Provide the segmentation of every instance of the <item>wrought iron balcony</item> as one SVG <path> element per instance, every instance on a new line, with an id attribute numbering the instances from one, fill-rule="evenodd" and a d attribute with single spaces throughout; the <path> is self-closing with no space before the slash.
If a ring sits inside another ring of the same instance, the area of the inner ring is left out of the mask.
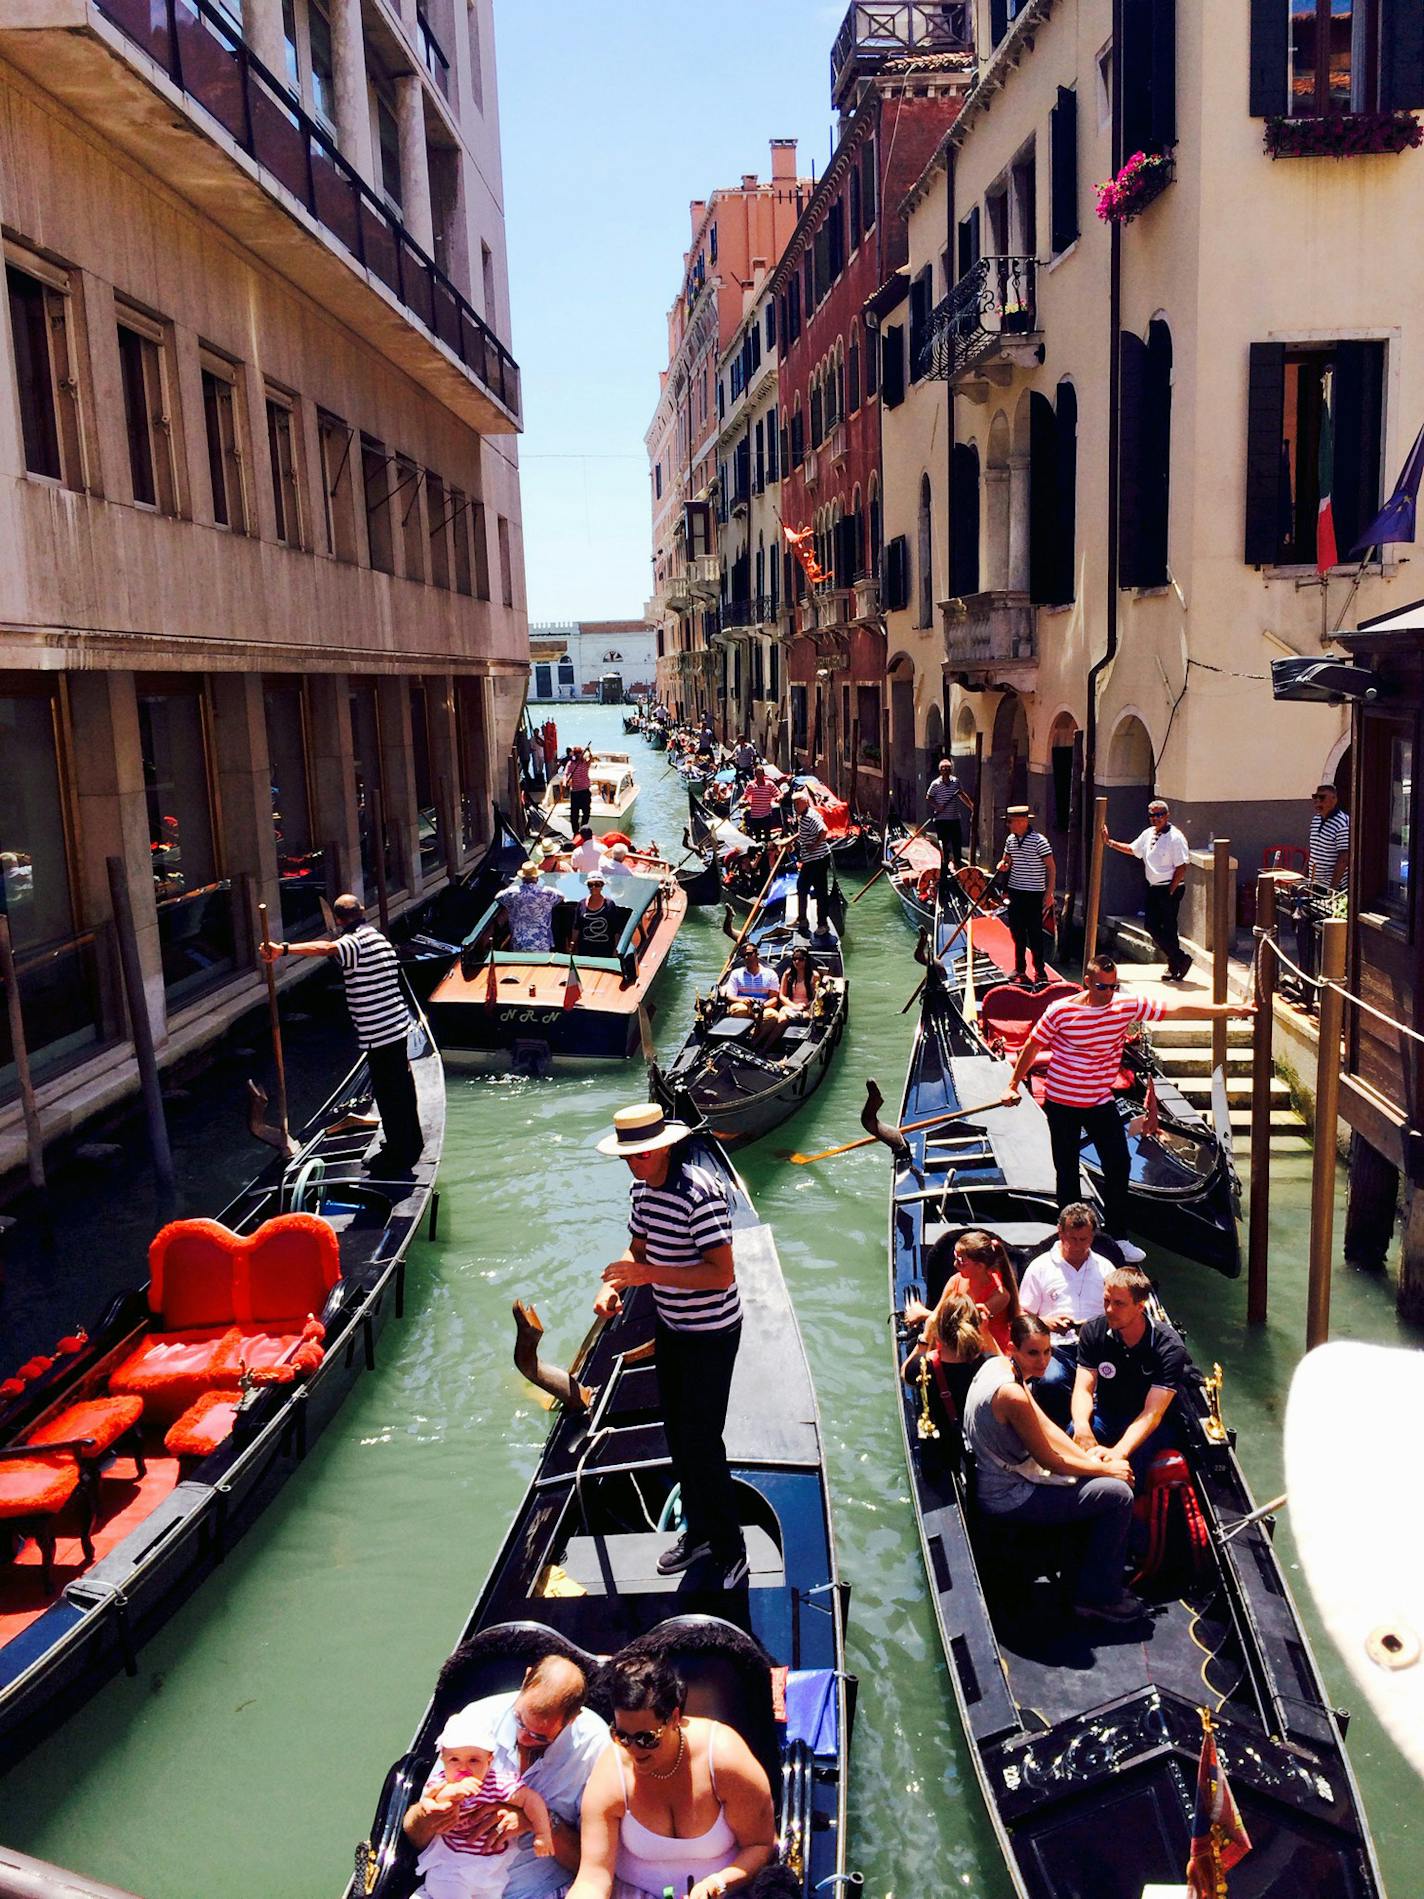
<path id="1" fill-rule="evenodd" d="M 1028 256 L 990 256 L 980 259 L 933 311 L 918 370 L 920 376 L 949 380 L 994 361 L 1037 361 L 1036 261 Z"/>
<path id="2" fill-rule="evenodd" d="M 720 627 L 723 632 L 739 631 L 752 628 L 756 621 L 755 601 L 748 596 L 723 602 L 720 614 Z"/>
<path id="3" fill-rule="evenodd" d="M 1015 592 L 986 592 L 940 602 L 944 623 L 945 658 L 948 671 L 971 675 L 990 673 L 994 678 L 1020 676 L 1037 664 L 1034 610 L 1027 594 Z"/>
<path id="4" fill-rule="evenodd" d="M 972 0 L 951 0 L 937 4 L 896 4 L 891 0 L 857 0 L 850 6 L 835 39 L 830 58 L 831 99 L 839 111 L 853 103 L 858 85 L 892 61 L 915 55 L 972 52 L 973 44 Z"/>

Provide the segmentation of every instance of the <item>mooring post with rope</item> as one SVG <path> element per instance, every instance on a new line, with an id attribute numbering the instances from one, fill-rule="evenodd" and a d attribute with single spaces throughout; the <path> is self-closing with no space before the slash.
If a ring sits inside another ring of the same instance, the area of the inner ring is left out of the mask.
<path id="1" fill-rule="evenodd" d="M 1106 796 L 1097 796 L 1095 804 L 1091 852 L 1084 921 L 1083 958 L 1083 981 L 1087 980 L 1087 965 L 1096 955 L 1104 854 L 1104 834 L 1107 825 L 1108 803 Z"/>
<path id="2" fill-rule="evenodd" d="M 1318 1023 L 1319 1035 L 1316 1085 L 1307 1312 L 1307 1350 L 1328 1341 L 1333 1252 L 1336 1151 L 1347 925 L 1343 918 L 1328 918 L 1321 925 L 1321 982 Z"/>
<path id="3" fill-rule="evenodd" d="M 1254 998 L 1258 1011 L 1253 1021 L 1247 1319 L 1249 1324 L 1263 1324 L 1267 1319 L 1270 1221 L 1272 1084 L 1273 1076 L 1273 1002 L 1276 983 L 1276 878 L 1272 872 L 1262 872 L 1256 880 L 1256 953 L 1254 959 Z"/>
<path id="4" fill-rule="evenodd" d="M 1228 998 L 1229 957 L 1233 930 L 1232 903 L 1233 888 L 1230 840 L 1217 837 L 1213 844 L 1212 919 L 1213 1003 L 1223 1004 Z M 1225 1080 L 1230 1022 L 1223 1015 L 1212 1022 L 1212 1069 L 1219 1070 Z"/>
<path id="5" fill-rule="evenodd" d="M 268 999 L 275 1073 L 277 1126 L 283 1136 L 289 1139 L 286 1075 L 274 962 L 264 958 L 263 963 Z M 262 947 L 266 950 L 271 948 L 267 904 L 259 901 L 257 908 Z"/>

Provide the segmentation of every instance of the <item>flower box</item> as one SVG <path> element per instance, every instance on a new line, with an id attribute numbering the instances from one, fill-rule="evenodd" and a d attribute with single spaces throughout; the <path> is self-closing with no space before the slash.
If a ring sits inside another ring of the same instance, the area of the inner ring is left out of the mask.
<path id="1" fill-rule="evenodd" d="M 1336 157 L 1389 154 L 1419 146 L 1424 139 L 1424 128 L 1412 113 L 1402 109 L 1382 112 L 1341 114 L 1312 118 L 1271 117 L 1266 122 L 1264 139 L 1266 152 L 1273 158 L 1294 157 Z"/>
<path id="2" fill-rule="evenodd" d="M 1101 220 L 1108 223 L 1127 224 L 1141 214 L 1173 180 L 1175 167 L 1174 156 L 1169 152 L 1150 153 L 1139 151 L 1132 155 L 1113 178 L 1097 186 L 1096 214 Z"/>

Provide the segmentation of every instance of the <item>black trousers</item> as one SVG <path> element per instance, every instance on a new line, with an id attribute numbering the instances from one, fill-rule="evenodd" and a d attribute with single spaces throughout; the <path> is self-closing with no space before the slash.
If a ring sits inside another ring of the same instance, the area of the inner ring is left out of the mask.
<path id="1" fill-rule="evenodd" d="M 1026 971 L 1028 957 L 1032 956 L 1035 976 L 1041 980 L 1044 975 L 1044 931 L 1043 927 L 1044 891 L 1011 891 L 1007 893 L 1008 924 L 1014 945 L 1016 971 Z"/>
<path id="2" fill-rule="evenodd" d="M 417 1093 L 409 1061 L 406 1039 L 402 1039 L 368 1049 L 367 1058 L 376 1106 L 381 1122 L 383 1164 L 395 1167 L 410 1166 L 420 1155 L 425 1143 L 419 1116 Z"/>
<path id="3" fill-rule="evenodd" d="M 776 813 L 768 813 L 765 817 L 747 816 L 743 827 L 748 835 L 754 838 L 765 839 L 770 836 L 776 822 Z"/>
<path id="4" fill-rule="evenodd" d="M 942 869 L 959 868 L 964 852 L 962 822 L 958 817 L 933 820 L 930 827 L 937 840 L 941 853 Z"/>
<path id="5" fill-rule="evenodd" d="M 1056 1193 L 1059 1209 L 1081 1199 L 1080 1172 L 1081 1134 L 1086 1133 L 1095 1147 L 1102 1167 L 1102 1196 L 1106 1231 L 1116 1239 L 1128 1235 L 1128 1194 L 1131 1166 L 1126 1134 L 1116 1103 L 1111 1101 L 1085 1109 L 1045 1099 L 1044 1107 L 1049 1129 L 1056 1179 Z"/>
<path id="6" fill-rule="evenodd" d="M 741 1335 L 741 1324 L 723 1331 L 699 1333 L 674 1330 L 659 1320 L 656 1326 L 655 1362 L 665 1431 L 674 1472 L 680 1486 L 686 1532 L 691 1542 L 708 1542 L 717 1555 L 732 1555 L 744 1546 L 723 1436 L 733 1371 Z"/>
<path id="7" fill-rule="evenodd" d="M 796 887 L 799 924 L 804 927 L 808 924 L 810 894 L 814 893 L 816 899 L 818 927 L 825 927 L 828 911 L 828 885 L 830 858 L 828 854 L 801 865 L 798 870 Z"/>
<path id="8" fill-rule="evenodd" d="M 591 814 L 591 789 L 577 790 L 572 788 L 569 793 L 570 820 L 571 830 L 577 832 L 581 826 L 590 822 Z"/>
<path id="9" fill-rule="evenodd" d="M 1178 922 L 1185 886 L 1173 892 L 1170 886 L 1148 884 L 1145 897 L 1145 922 L 1153 941 L 1162 952 L 1170 975 L 1176 975 L 1189 960 L 1182 948 L 1178 931 Z"/>

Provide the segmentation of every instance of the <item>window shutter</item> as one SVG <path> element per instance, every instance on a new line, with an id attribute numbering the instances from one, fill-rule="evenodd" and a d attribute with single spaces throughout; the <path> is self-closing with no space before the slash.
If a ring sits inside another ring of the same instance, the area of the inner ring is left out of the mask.
<path id="1" fill-rule="evenodd" d="M 1169 559 L 1172 341 L 1167 324 L 1155 319 L 1148 331 L 1142 438 L 1140 531 L 1140 585 L 1151 587 L 1167 585 L 1169 578 Z"/>
<path id="2" fill-rule="evenodd" d="M 883 557 L 884 565 L 883 591 L 885 596 L 884 604 L 886 611 L 902 611 L 909 605 L 909 577 L 908 544 L 904 535 L 895 537 L 886 544 Z"/>
<path id="3" fill-rule="evenodd" d="M 1289 42 L 1288 0 L 1250 0 L 1250 47 L 1249 110 L 1252 117 L 1268 117 L 1284 115 L 1287 109 Z M 1405 0 L 1406 11 L 1410 0 Z"/>
<path id="4" fill-rule="evenodd" d="M 1347 556 L 1380 507 L 1381 426 L 1385 344 L 1378 342 L 1344 342 L 1335 352 L 1334 403 L 1335 446 L 1333 507 L 1338 547 L 1342 557 Z"/>
<path id="5" fill-rule="evenodd" d="M 992 45 L 997 46 L 1005 36 L 1008 24 L 1008 0 L 990 0 L 990 36 Z"/>
<path id="6" fill-rule="evenodd" d="M 1078 208 L 1078 123 L 1076 90 L 1060 86 L 1051 115 L 1051 246 L 1055 255 L 1065 250 L 1079 237 Z M 964 227 L 961 223 L 960 249 L 964 248 Z"/>
<path id="7" fill-rule="evenodd" d="M 1147 370 L 1147 349 L 1144 340 L 1126 330 L 1120 336 L 1118 531 L 1119 587 L 1128 588 L 1143 585 L 1142 534 L 1144 501 L 1144 447 Z"/>
<path id="8" fill-rule="evenodd" d="M 905 392 L 904 329 L 902 325 L 893 325 L 883 331 L 883 357 L 881 397 L 885 406 L 893 408 L 903 401 Z"/>
<path id="9" fill-rule="evenodd" d="M 950 545 L 950 593 L 959 598 L 979 592 L 979 464 L 977 450 L 971 444 L 955 443 L 951 458 Z"/>
<path id="10" fill-rule="evenodd" d="M 1168 150 L 1176 141 L 1175 95 L 1176 91 L 1176 0 L 1153 0 L 1152 21 L 1150 85 L 1151 97 L 1151 148 L 1160 151 Z"/>
<path id="11" fill-rule="evenodd" d="M 1048 604 L 1056 601 L 1058 454 L 1057 418 L 1048 399 L 1037 391 L 1030 394 L 1029 538 L 1029 597 L 1034 604 Z"/>
<path id="12" fill-rule="evenodd" d="M 1246 459 L 1246 488 L 1244 558 L 1249 565 L 1269 565 L 1276 561 L 1280 549 L 1284 375 L 1284 344 L 1267 342 L 1250 345 Z"/>
<path id="13" fill-rule="evenodd" d="M 1057 398 L 1056 572 L 1052 597 L 1054 604 L 1068 604 L 1075 598 L 1076 561 L 1077 398 L 1073 385 L 1065 383 L 1059 386 Z"/>
<path id="14" fill-rule="evenodd" d="M 1424 10 L 1417 0 L 1382 0 L 1380 29 L 1381 39 L 1381 108 L 1386 109 L 1413 109 L 1424 105 Z"/>
<path id="15" fill-rule="evenodd" d="M 1117 76 L 1122 90 L 1122 156 L 1124 161 L 1137 152 L 1152 150 L 1152 103 L 1151 92 L 1153 35 L 1152 0 L 1122 0 L 1122 47 Z"/>
<path id="16" fill-rule="evenodd" d="M 861 188 L 863 221 L 865 230 L 870 230 L 876 221 L 877 211 L 877 180 L 874 138 L 868 139 L 861 152 Z"/>

